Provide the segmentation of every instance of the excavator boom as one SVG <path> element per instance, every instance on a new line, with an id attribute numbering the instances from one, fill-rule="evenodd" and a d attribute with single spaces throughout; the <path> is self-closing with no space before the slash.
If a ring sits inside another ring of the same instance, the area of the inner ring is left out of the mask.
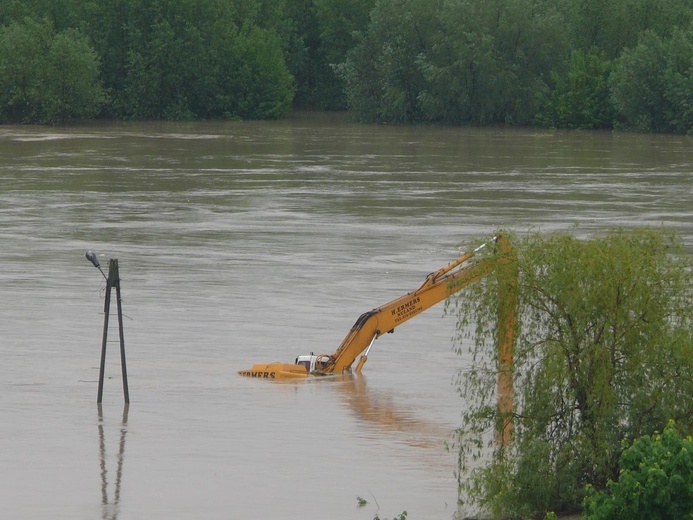
<path id="1" fill-rule="evenodd" d="M 271 379 L 299 378 L 316 375 L 339 374 L 350 371 L 353 363 L 360 354 L 364 353 L 354 371 L 360 372 L 374 341 L 383 334 L 391 332 L 397 327 L 456 292 L 486 276 L 494 270 L 511 262 L 512 251 L 504 235 L 498 235 L 492 240 L 496 247 L 496 254 L 474 262 L 469 262 L 486 244 L 481 245 L 473 251 L 464 254 L 446 266 L 428 275 L 420 287 L 386 304 L 362 314 L 351 328 L 335 352 L 331 354 L 297 356 L 294 364 L 284 363 L 255 364 L 250 370 L 239 371 L 239 375 Z M 514 324 L 514 317 L 500 318 Z M 513 337 L 506 334 L 508 340 L 512 341 Z M 514 307 L 507 312 L 514 313 Z"/>

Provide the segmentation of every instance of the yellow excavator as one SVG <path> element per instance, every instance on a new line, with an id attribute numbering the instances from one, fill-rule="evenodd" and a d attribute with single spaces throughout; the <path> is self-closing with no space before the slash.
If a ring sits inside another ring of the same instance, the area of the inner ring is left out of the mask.
<path id="1" fill-rule="evenodd" d="M 280 362 L 256 364 L 250 369 L 237 372 L 243 376 L 274 380 L 347 373 L 352 371 L 352 365 L 358 356 L 363 353 L 353 372 L 360 373 L 367 359 L 368 354 L 375 340 L 384 334 L 393 332 L 395 328 L 456 292 L 486 276 L 493 271 L 504 269 L 509 276 L 498 276 L 505 285 L 499 288 L 500 296 L 498 323 L 499 355 L 499 396 L 512 396 L 511 366 L 513 353 L 517 298 L 516 291 L 516 264 L 513 251 L 506 237 L 499 233 L 491 241 L 495 249 L 495 254 L 470 262 L 480 250 L 490 244 L 486 243 L 469 252 L 464 254 L 446 266 L 428 275 L 420 288 L 361 315 L 333 354 L 319 354 L 299 355 L 293 364 Z"/>

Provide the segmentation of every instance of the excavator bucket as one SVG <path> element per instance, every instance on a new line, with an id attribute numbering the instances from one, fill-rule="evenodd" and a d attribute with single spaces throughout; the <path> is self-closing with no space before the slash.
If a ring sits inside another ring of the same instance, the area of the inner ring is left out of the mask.
<path id="1" fill-rule="evenodd" d="M 284 379 L 305 378 L 309 375 L 305 366 L 301 365 L 276 362 L 267 364 L 266 363 L 256 364 L 249 370 L 238 371 L 238 374 L 242 376 L 266 379 Z"/>

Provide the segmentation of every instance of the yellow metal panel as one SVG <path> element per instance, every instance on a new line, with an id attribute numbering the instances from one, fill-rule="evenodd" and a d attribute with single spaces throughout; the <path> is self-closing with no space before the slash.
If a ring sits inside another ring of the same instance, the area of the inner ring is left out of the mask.
<path id="1" fill-rule="evenodd" d="M 255 364 L 250 370 L 238 371 L 239 375 L 249 377 L 265 379 L 279 379 L 304 378 L 308 376 L 306 369 L 303 365 L 299 365 L 287 363 L 271 363 L 267 364 Z"/>

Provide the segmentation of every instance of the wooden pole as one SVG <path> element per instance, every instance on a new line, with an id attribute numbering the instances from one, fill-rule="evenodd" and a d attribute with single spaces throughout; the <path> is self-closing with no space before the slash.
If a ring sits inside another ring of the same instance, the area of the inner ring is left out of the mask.
<path id="1" fill-rule="evenodd" d="M 115 284 L 117 300 L 117 306 L 119 329 L 119 335 L 122 373 L 124 400 L 126 404 L 130 404 L 127 373 L 126 362 L 124 339 L 123 320 L 122 305 L 120 283 L 117 258 L 116 260 L 111 260 L 111 265 L 116 273 L 114 282 Z"/>
<path id="2" fill-rule="evenodd" d="M 99 377 L 98 387 L 97 402 L 98 404 L 102 403 L 104 378 L 105 372 L 106 348 L 107 344 L 110 309 L 111 290 L 110 276 L 110 272 L 107 281 L 104 308 L 104 321 L 102 343 Z"/>
<path id="3" fill-rule="evenodd" d="M 108 338 L 108 333 L 110 310 L 111 294 L 112 288 L 116 288 L 117 312 L 118 316 L 120 347 L 121 363 L 123 383 L 124 399 L 126 404 L 130 403 L 129 395 L 124 340 L 122 306 L 118 263 L 117 259 L 111 259 L 109 263 L 109 271 L 107 279 L 104 309 L 104 323 L 98 387 L 97 403 L 101 405 L 103 394 L 103 387 L 105 372 L 106 349 Z"/>

